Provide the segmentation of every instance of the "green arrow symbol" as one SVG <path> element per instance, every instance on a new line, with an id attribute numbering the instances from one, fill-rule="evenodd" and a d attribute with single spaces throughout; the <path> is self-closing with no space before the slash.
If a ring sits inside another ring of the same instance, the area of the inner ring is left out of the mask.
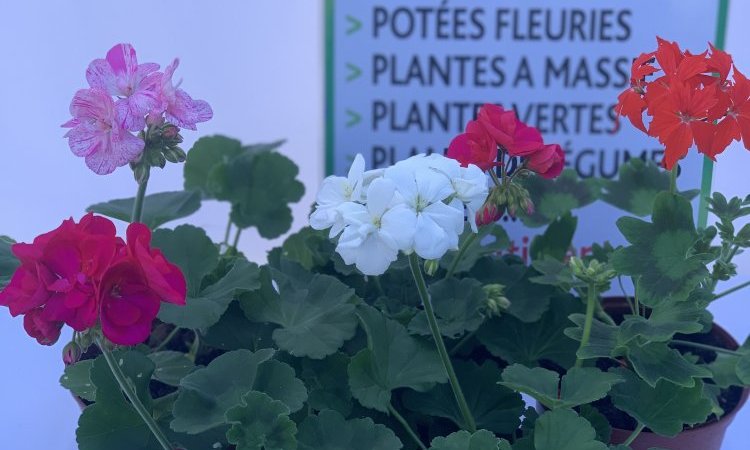
<path id="1" fill-rule="evenodd" d="M 350 27 L 346 30 L 346 34 L 348 35 L 352 34 L 357 31 L 362 27 L 362 22 L 356 18 L 350 15 L 346 15 L 346 20 L 350 23 Z"/>
<path id="2" fill-rule="evenodd" d="M 347 128 L 351 127 L 357 124 L 361 121 L 361 115 L 354 111 L 347 108 L 346 113 L 349 119 L 346 124 Z"/>
<path id="3" fill-rule="evenodd" d="M 362 72 L 362 70 L 357 66 L 353 64 L 347 62 L 346 66 L 347 68 L 350 72 L 346 79 L 347 81 L 351 81 L 361 76 Z"/>

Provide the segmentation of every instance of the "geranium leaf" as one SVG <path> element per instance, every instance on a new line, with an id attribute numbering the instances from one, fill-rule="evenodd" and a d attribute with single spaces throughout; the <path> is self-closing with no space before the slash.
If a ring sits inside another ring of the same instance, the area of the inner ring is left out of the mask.
<path id="1" fill-rule="evenodd" d="M 156 366 L 153 375 L 154 379 L 171 386 L 178 386 L 181 379 L 193 371 L 196 367 L 193 361 L 190 360 L 185 353 L 173 351 L 161 351 L 148 354 L 149 359 L 153 361 Z"/>
<path id="2" fill-rule="evenodd" d="M 567 373 L 561 377 L 555 372 L 539 367 L 529 368 L 518 363 L 505 368 L 502 374 L 502 384 L 512 389 L 528 394 L 550 409 L 570 408 L 585 404 L 591 403 L 606 396 L 612 386 L 623 381 L 617 374 L 603 372 L 596 368 L 582 368 L 576 367 L 569 369 Z"/>
<path id="3" fill-rule="evenodd" d="M 739 380 L 745 385 L 750 384 L 750 354 L 746 354 L 738 359 L 735 372 Z"/>
<path id="4" fill-rule="evenodd" d="M 568 409 L 556 409 L 545 413 L 537 419 L 534 434 L 534 450 L 607 450 L 607 445 L 596 440 L 596 432 L 587 420 L 577 415 L 575 411 Z"/>
<path id="5" fill-rule="evenodd" d="M 297 450 L 297 442 L 295 437 L 297 430 L 296 425 L 289 417 L 289 408 L 283 403 L 274 399 L 262 392 L 250 391 L 242 397 L 241 404 L 228 410 L 226 414 L 227 421 L 232 425 L 226 435 L 229 442 L 236 445 L 238 450 Z"/>
<path id="6" fill-rule="evenodd" d="M 144 199 L 141 222 L 153 229 L 171 221 L 189 216 L 201 208 L 201 194 L 196 191 L 173 191 L 147 195 Z M 85 210 L 127 222 L 130 222 L 133 210 L 134 198 L 112 200 L 108 202 L 93 204 Z"/>
<path id="7" fill-rule="evenodd" d="M 273 275 L 278 285 L 278 295 L 273 289 L 268 267 L 263 269 L 261 290 L 245 295 L 242 300 L 243 309 L 250 320 L 257 322 L 269 322 L 279 325 L 272 335 L 279 348 L 299 357 L 305 356 L 315 359 L 321 359 L 336 352 L 356 332 L 357 322 L 354 304 L 350 301 L 356 296 L 353 289 L 331 276 L 320 274 L 311 275 L 308 282 L 300 283 L 298 279 L 289 277 L 278 271 L 274 271 Z"/>
<path id="8" fill-rule="evenodd" d="M 352 395 L 348 383 L 342 381 L 348 378 L 347 370 L 350 359 L 345 353 L 335 353 L 322 360 L 303 359 L 301 363 L 302 368 L 300 376 L 308 388 L 308 404 L 313 410 L 320 411 L 328 409 L 336 411 L 348 417 L 352 409 Z"/>
<path id="9" fill-rule="evenodd" d="M 577 356 L 582 359 L 607 358 L 617 354 L 616 350 L 621 349 L 624 353 L 624 348 L 621 348 L 620 335 L 620 330 L 617 326 L 606 324 L 597 320 L 593 320 L 588 344 L 584 346 L 577 351 Z M 572 339 L 580 342 L 582 338 L 585 316 L 582 314 L 571 314 L 568 319 L 578 326 L 564 329 L 564 334 Z"/>
<path id="10" fill-rule="evenodd" d="M 11 247 L 16 242 L 6 236 L 0 236 L 0 289 L 4 288 L 7 283 L 9 282 L 14 272 L 20 263 L 16 257 L 12 254 Z"/>
<path id="11" fill-rule="evenodd" d="M 217 323 L 239 292 L 252 291 L 260 287 L 259 276 L 259 269 L 257 265 L 240 258 L 235 260 L 234 264 L 224 276 L 216 282 L 204 288 L 196 295 L 188 295 L 187 304 L 183 306 L 163 303 L 158 316 L 160 320 L 183 328 L 198 329 L 206 329 Z"/>
<path id="12" fill-rule="evenodd" d="M 233 158 L 242 152 L 242 145 L 240 141 L 223 136 L 216 135 L 198 139 L 188 153 L 184 168 L 184 183 L 185 189 L 191 190 L 196 189 L 202 193 L 204 198 L 210 199 L 215 198 L 215 194 L 208 184 L 209 175 L 216 167 L 227 163 Z"/>
<path id="13" fill-rule="evenodd" d="M 629 217 L 618 219 L 618 227 L 631 245 L 617 250 L 612 254 L 610 262 L 618 272 L 627 275 L 638 277 L 637 290 L 641 302 L 649 306 L 655 306 L 660 302 L 685 300 L 692 291 L 708 275 L 703 256 L 690 253 L 698 237 L 693 220 L 692 208 L 689 201 L 680 196 L 664 192 L 656 196 L 651 223 Z"/>
<path id="14" fill-rule="evenodd" d="M 739 379 L 740 371 L 738 368 L 739 356 L 719 353 L 714 361 L 706 366 L 712 373 L 712 379 L 718 387 L 725 388 L 732 386 L 742 386 L 746 383 Z"/>
<path id="15" fill-rule="evenodd" d="M 543 234 L 537 236 L 532 240 L 530 248 L 530 255 L 533 260 L 538 260 L 548 258 L 560 260 L 564 259 L 571 245 L 577 226 L 578 219 L 567 212 L 566 214 L 552 221 Z"/>
<path id="16" fill-rule="evenodd" d="M 311 270 L 317 267 L 322 267 L 328 264 L 333 256 L 335 246 L 328 237 L 328 232 L 324 230 L 315 230 L 310 227 L 305 227 L 298 231 L 288 236 L 282 245 L 281 250 L 281 256 L 287 259 L 298 263 L 307 270 Z"/>
<path id="17" fill-rule="evenodd" d="M 410 336 L 404 327 L 395 321 L 388 319 L 380 312 L 370 307 L 364 306 L 357 310 L 368 336 L 368 348 L 361 350 L 351 360 L 348 370 L 350 387 L 353 395 L 363 406 L 387 413 L 392 390 L 405 387 L 420 391 L 428 390 L 436 383 L 443 383 L 447 381 L 446 375 L 434 346 Z"/>
<path id="18" fill-rule="evenodd" d="M 539 227 L 545 225 L 575 209 L 588 205 L 598 199 L 600 190 L 599 180 L 591 178 L 582 180 L 573 169 L 566 169 L 557 179 L 551 179 L 535 176 L 524 179 L 522 183 L 527 189 L 534 204 L 534 210 L 532 214 L 526 214 L 522 212 L 519 216 L 525 225 L 531 227 Z"/>
<path id="19" fill-rule="evenodd" d="M 711 372 L 707 368 L 695 365 L 684 358 L 677 350 L 669 348 L 666 343 L 653 342 L 641 345 L 632 340 L 627 346 L 627 355 L 634 369 L 643 380 L 654 388 L 660 380 L 667 380 L 684 387 L 691 387 L 695 385 L 697 378 L 707 378 L 711 376 Z"/>
<path id="20" fill-rule="evenodd" d="M 607 418 L 594 407 L 588 404 L 584 404 L 577 409 L 580 416 L 588 421 L 594 428 L 596 432 L 596 439 L 603 442 L 610 442 L 612 428 Z"/>
<path id="21" fill-rule="evenodd" d="M 478 233 L 474 233 L 467 223 L 465 229 L 459 240 L 459 248 L 463 248 L 469 238 L 474 240 L 465 250 L 455 269 L 455 273 L 461 273 L 471 270 L 478 260 L 482 257 L 495 254 L 508 248 L 510 240 L 506 231 L 500 224 L 494 224 L 485 226 L 479 229 Z M 458 251 L 450 251 L 440 260 L 440 265 L 445 269 L 451 267 L 455 259 L 458 255 Z"/>
<path id="22" fill-rule="evenodd" d="M 77 396 L 88 401 L 94 401 L 96 394 L 96 387 L 92 382 L 90 372 L 94 362 L 93 359 L 79 361 L 72 365 L 66 367 L 64 373 L 60 379 L 60 384 Z"/>
<path id="23" fill-rule="evenodd" d="M 470 410 L 478 428 L 483 428 L 499 434 L 512 434 L 520 424 L 520 417 L 524 410 L 524 402 L 519 394 L 497 383 L 499 378 L 499 368 L 494 362 L 487 360 L 480 366 L 473 362 L 461 361 L 454 361 L 454 367 L 458 378 L 462 383 L 462 388 Z M 404 404 L 411 410 L 427 415 L 448 418 L 460 427 L 464 426 L 462 415 L 456 404 L 455 397 L 450 387 L 446 384 L 440 384 L 426 392 L 407 391 L 404 395 Z"/>
<path id="24" fill-rule="evenodd" d="M 445 437 L 436 437 L 431 443 L 430 450 L 511 450 L 510 444 L 507 440 L 498 438 L 490 431 L 480 429 L 473 433 L 463 430 L 451 434 Z"/>
<path id="25" fill-rule="evenodd" d="M 300 409 L 307 396 L 304 384 L 295 377 L 293 369 L 284 363 L 271 359 L 275 351 L 268 349 L 256 351 L 238 350 L 226 353 L 213 360 L 207 367 L 198 369 L 181 380 L 178 397 L 173 409 L 174 419 L 171 423 L 171 428 L 176 431 L 195 434 L 226 424 L 225 412 L 234 407 L 240 405 L 243 395 L 252 390 L 264 392 L 274 399 L 281 401 L 293 412 Z"/>
<path id="26" fill-rule="evenodd" d="M 509 314 L 503 315 L 485 322 L 478 331 L 476 336 L 483 345 L 494 355 L 501 358 L 510 363 L 517 363 L 529 366 L 537 366 L 541 360 L 549 360 L 563 367 L 571 367 L 575 361 L 575 355 L 578 343 L 564 334 L 563 330 L 568 321 L 568 316 L 583 310 L 583 305 L 571 296 L 566 295 L 556 297 L 551 300 L 549 309 L 541 317 L 538 321 L 531 323 L 525 323 Z"/>
<path id="27" fill-rule="evenodd" d="M 167 229 L 159 229 L 154 232 L 152 242 L 153 246 L 161 250 L 169 261 L 180 267 L 186 279 L 188 290 L 188 296 L 195 296 L 200 291 L 202 278 L 212 272 L 218 264 L 219 250 L 208 237 L 203 229 L 190 225 L 180 225 L 173 230 Z"/>
<path id="28" fill-rule="evenodd" d="M 123 395 L 103 356 L 99 356 L 94 362 L 90 372 L 92 382 L 96 387 L 96 402 L 85 409 L 80 417 L 76 434 L 80 450 L 99 450 L 105 448 L 109 450 L 131 450 L 135 448 L 146 450 L 162 450 L 161 446 L 135 410 Z M 115 353 L 115 358 L 119 363 L 122 371 L 134 387 L 137 394 L 146 407 L 150 408 L 152 400 L 148 393 L 148 387 L 154 367 L 154 363 L 144 355 L 135 351 Z"/>
<path id="29" fill-rule="evenodd" d="M 227 351 L 242 349 L 249 349 L 253 351 L 264 348 L 273 348 L 275 344 L 271 336 L 276 325 L 252 322 L 246 318 L 239 302 L 231 302 L 227 310 L 221 317 L 218 322 L 207 329 L 201 336 L 202 341 L 208 345 Z"/>
<path id="30" fill-rule="evenodd" d="M 640 316 L 626 316 L 625 320 L 620 324 L 620 332 L 621 340 L 626 342 L 637 337 L 650 341 L 665 342 L 671 339 L 676 333 L 690 334 L 700 332 L 703 327 L 702 323 L 708 313 L 705 308 L 695 302 L 689 301 L 674 303 L 660 303 L 653 308 L 648 318 Z"/>
<path id="31" fill-rule="evenodd" d="M 602 199 L 607 203 L 638 216 L 643 217 L 651 214 L 653 204 L 657 194 L 669 190 L 669 174 L 652 161 L 645 161 L 639 158 L 632 158 L 620 166 L 618 180 L 603 180 L 604 188 Z M 680 194 L 689 199 L 693 199 L 698 193 L 696 189 Z"/>
<path id="32" fill-rule="evenodd" d="M 475 331 L 484 321 L 483 311 L 486 305 L 487 296 L 479 281 L 469 278 L 462 279 L 450 278 L 441 280 L 430 285 L 429 290 L 435 313 L 437 317 L 442 335 L 454 339 L 459 337 L 465 333 Z M 411 333 L 427 336 L 431 334 L 425 312 L 421 310 L 410 322 L 408 328 Z"/>
<path id="33" fill-rule="evenodd" d="M 371 418 L 366 418 L 347 420 L 336 411 L 326 410 L 321 412 L 316 416 L 308 416 L 299 427 L 298 440 L 298 450 L 398 450 L 402 448 L 402 444 L 392 431 L 383 425 L 374 423 Z"/>
<path id="34" fill-rule="evenodd" d="M 618 369 L 615 371 L 624 378 L 626 382 L 614 386 L 610 394 L 615 407 L 625 412 L 648 427 L 655 433 L 665 436 L 674 436 L 681 432 L 685 424 L 690 425 L 704 422 L 712 410 L 711 402 L 703 396 L 703 382 L 698 379 L 693 387 L 682 387 L 665 380 L 658 381 L 655 387 L 651 386 L 630 370 Z"/>

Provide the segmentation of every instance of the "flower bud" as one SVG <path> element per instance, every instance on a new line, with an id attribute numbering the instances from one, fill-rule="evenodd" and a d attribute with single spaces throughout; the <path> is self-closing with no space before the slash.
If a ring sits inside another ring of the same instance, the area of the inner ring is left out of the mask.
<path id="1" fill-rule="evenodd" d="M 64 348 L 62 353 L 63 361 L 66 366 L 74 364 L 79 361 L 82 354 L 81 347 L 75 342 L 69 342 Z"/>
<path id="2" fill-rule="evenodd" d="M 602 263 L 595 259 L 589 260 L 588 266 L 582 259 L 575 257 L 571 257 L 569 263 L 574 276 L 585 283 L 595 285 L 599 291 L 608 290 L 610 286 L 610 281 L 616 276 L 616 272 L 612 269 L 606 263 Z"/>
<path id="3" fill-rule="evenodd" d="M 439 260 L 435 259 L 431 260 L 425 260 L 424 265 L 424 269 L 426 274 L 430 276 L 432 276 L 436 273 L 439 268 Z"/>
<path id="4" fill-rule="evenodd" d="M 161 152 L 157 151 L 150 151 L 148 154 L 148 161 L 150 166 L 164 168 L 166 164 L 166 158 Z"/>
<path id="5" fill-rule="evenodd" d="M 162 127 L 161 132 L 163 138 L 170 140 L 176 139 L 179 135 L 180 129 L 176 126 L 171 124 L 167 124 Z M 182 140 L 180 136 L 180 141 Z"/>
<path id="6" fill-rule="evenodd" d="M 486 306 L 489 316 L 498 316 L 510 307 L 511 303 L 505 296 L 504 289 L 505 291 L 505 286 L 500 284 L 489 284 L 482 287 L 487 296 Z"/>
<path id="7" fill-rule="evenodd" d="M 499 209 L 495 204 L 489 200 L 475 213 L 475 219 L 478 226 L 482 226 L 491 224 L 496 222 L 500 219 L 502 215 Z"/>
<path id="8" fill-rule="evenodd" d="M 180 147 L 174 146 L 175 147 L 170 147 L 163 150 L 163 155 L 166 160 L 173 163 L 180 163 L 186 161 L 186 153 Z"/>

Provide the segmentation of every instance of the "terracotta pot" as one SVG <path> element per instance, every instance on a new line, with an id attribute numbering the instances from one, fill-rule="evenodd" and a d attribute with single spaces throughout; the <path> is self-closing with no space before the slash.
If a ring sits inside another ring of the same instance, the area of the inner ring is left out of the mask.
<path id="1" fill-rule="evenodd" d="M 731 424 L 737 413 L 746 402 L 750 393 L 750 389 L 744 388 L 739 402 L 734 409 L 728 412 L 718 421 L 697 425 L 696 427 L 685 430 L 673 438 L 660 436 L 654 433 L 645 431 L 640 434 L 630 446 L 634 450 L 647 450 L 654 447 L 669 450 L 720 450 L 727 429 Z M 714 323 L 710 334 L 718 340 L 725 349 L 736 350 L 740 345 L 726 330 Z M 603 303 L 604 308 L 611 314 L 619 315 L 630 314 L 630 309 L 622 298 L 608 298 Z M 632 430 L 612 428 L 611 444 L 621 444 L 632 434 Z"/>

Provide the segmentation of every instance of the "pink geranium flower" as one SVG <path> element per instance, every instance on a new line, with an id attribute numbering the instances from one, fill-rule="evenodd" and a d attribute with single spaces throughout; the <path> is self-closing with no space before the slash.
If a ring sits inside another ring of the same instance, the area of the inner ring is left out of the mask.
<path id="1" fill-rule="evenodd" d="M 179 83 L 175 86 L 172 80 L 174 72 L 177 68 L 180 60 L 176 58 L 165 70 L 161 82 L 161 89 L 160 96 L 161 102 L 158 110 L 152 112 L 153 116 L 157 117 L 164 113 L 167 121 L 179 127 L 196 130 L 196 124 L 210 120 L 213 115 L 212 109 L 206 101 L 200 100 L 195 100 L 183 90 L 179 88 Z"/>
<path id="2" fill-rule="evenodd" d="M 488 170 L 497 165 L 497 159 L 498 153 L 497 144 L 478 121 L 470 121 L 467 125 L 465 133 L 460 134 L 453 139 L 450 144 L 447 153 L 447 157 L 457 160 L 463 167 L 467 167 L 470 163 L 476 165 L 483 170 Z"/>
<path id="3" fill-rule="evenodd" d="M 105 59 L 97 59 L 91 62 L 86 72 L 86 77 L 91 87 L 103 90 L 113 96 L 119 97 L 115 104 L 124 128 L 133 131 L 139 131 L 145 127 L 145 115 L 158 106 L 162 74 L 158 71 L 159 65 L 155 63 L 138 64 L 135 49 L 129 44 L 117 44 L 108 51 Z"/>
<path id="4" fill-rule="evenodd" d="M 492 137 L 498 145 L 502 146 L 507 151 L 509 155 L 522 157 L 529 156 L 543 146 L 543 140 L 541 134 L 535 127 L 529 126 L 518 119 L 514 111 L 510 110 L 506 110 L 499 106 L 492 104 L 484 104 L 481 108 L 478 114 L 478 120 Z"/>
<path id="5" fill-rule="evenodd" d="M 73 119 L 61 126 L 72 129 L 66 133 L 71 150 L 76 156 L 85 157 L 86 164 L 94 172 L 101 175 L 111 173 L 118 167 L 125 165 L 137 158 L 143 150 L 145 145 L 143 140 L 135 136 L 122 126 L 122 121 L 109 94 L 98 88 L 78 90 L 71 102 L 70 109 Z"/>
<path id="6" fill-rule="evenodd" d="M 550 179 L 555 178 L 560 175 L 564 167 L 565 159 L 565 155 L 560 145 L 556 144 L 545 145 L 527 159 L 527 167 L 541 176 Z"/>

